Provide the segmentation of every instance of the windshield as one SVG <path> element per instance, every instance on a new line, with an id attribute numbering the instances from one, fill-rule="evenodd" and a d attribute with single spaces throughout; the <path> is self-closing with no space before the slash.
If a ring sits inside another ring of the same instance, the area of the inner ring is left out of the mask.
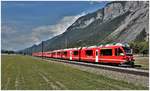
<path id="1" fill-rule="evenodd" d="M 126 54 L 132 54 L 132 49 L 128 47 L 123 47 L 124 50 Z"/>

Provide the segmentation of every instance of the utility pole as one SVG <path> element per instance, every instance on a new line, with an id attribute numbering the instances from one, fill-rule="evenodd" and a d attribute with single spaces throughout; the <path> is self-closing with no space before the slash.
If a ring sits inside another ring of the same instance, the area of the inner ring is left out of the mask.
<path id="1" fill-rule="evenodd" d="M 43 44 L 44 44 L 42 40 L 42 60 L 43 58 Z"/>
<path id="2" fill-rule="evenodd" d="M 33 49 L 33 48 L 31 48 L 31 55 L 32 57 Z"/>
<path id="3" fill-rule="evenodd" d="M 80 47 L 79 52 L 79 61 L 81 61 L 81 55 L 82 45 L 80 45 L 82 41 L 83 40 L 79 40 L 78 42 L 77 40 L 77 45 L 78 43 Z"/>
<path id="4" fill-rule="evenodd" d="M 65 41 L 65 45 L 67 49 L 68 47 L 68 41 L 66 36 Z"/>

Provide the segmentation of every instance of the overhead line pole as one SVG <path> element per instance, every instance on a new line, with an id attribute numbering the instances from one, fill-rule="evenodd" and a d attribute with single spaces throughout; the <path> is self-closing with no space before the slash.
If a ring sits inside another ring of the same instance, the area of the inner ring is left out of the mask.
<path id="1" fill-rule="evenodd" d="M 65 45 L 67 49 L 68 47 L 68 40 L 66 36 L 65 41 Z"/>
<path id="2" fill-rule="evenodd" d="M 43 40 L 42 42 L 42 60 L 43 58 Z"/>

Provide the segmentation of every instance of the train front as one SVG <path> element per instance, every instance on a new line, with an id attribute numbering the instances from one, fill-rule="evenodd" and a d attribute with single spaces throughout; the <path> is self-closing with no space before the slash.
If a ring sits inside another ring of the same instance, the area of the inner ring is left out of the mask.
<path id="1" fill-rule="evenodd" d="M 128 65 L 134 66 L 134 62 L 135 60 L 133 56 L 133 52 L 131 48 L 128 46 L 124 46 L 122 47 L 125 53 L 125 58 L 124 58 L 126 61 L 125 65 L 126 64 L 130 64 Z"/>

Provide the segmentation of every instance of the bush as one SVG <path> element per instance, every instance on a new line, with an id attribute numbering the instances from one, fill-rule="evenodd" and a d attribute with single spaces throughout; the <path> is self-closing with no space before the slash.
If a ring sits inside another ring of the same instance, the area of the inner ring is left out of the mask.
<path id="1" fill-rule="evenodd" d="M 133 41 L 129 43 L 132 49 L 133 49 L 133 53 L 136 54 L 141 54 L 146 55 L 144 54 L 149 54 L 149 42 L 145 41 Z"/>

